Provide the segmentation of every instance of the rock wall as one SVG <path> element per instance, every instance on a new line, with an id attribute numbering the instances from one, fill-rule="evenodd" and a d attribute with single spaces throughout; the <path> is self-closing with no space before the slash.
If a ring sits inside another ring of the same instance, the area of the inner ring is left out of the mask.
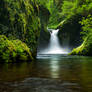
<path id="1" fill-rule="evenodd" d="M 60 30 L 58 34 L 59 38 L 59 40 L 61 44 L 63 47 L 67 46 L 71 48 L 71 49 L 80 45 L 81 43 L 81 34 L 80 33 L 81 29 L 81 25 L 79 23 L 80 18 L 81 20 L 81 16 L 76 16 L 78 15 L 72 17 L 72 18 L 65 21 L 59 26 L 58 27 Z"/>

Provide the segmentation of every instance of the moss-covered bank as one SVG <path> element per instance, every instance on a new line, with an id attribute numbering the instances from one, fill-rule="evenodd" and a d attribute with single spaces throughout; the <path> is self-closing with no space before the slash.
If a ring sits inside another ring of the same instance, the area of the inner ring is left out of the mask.
<path id="1" fill-rule="evenodd" d="M 19 40 L 7 40 L 9 39 L 5 36 L 3 35 L 0 35 L 0 62 L 17 62 L 26 61 L 33 60 L 32 53 L 30 52 L 30 48 L 28 48 L 28 46 L 26 44 Z"/>

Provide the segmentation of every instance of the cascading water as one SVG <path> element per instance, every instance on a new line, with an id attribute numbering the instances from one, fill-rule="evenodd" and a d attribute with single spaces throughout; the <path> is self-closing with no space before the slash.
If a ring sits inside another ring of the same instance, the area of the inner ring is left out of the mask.
<path id="1" fill-rule="evenodd" d="M 57 35 L 59 31 L 59 29 L 56 30 L 50 29 L 47 30 L 49 31 L 51 35 L 50 40 L 48 47 L 43 50 L 38 52 L 38 54 L 67 54 L 68 52 L 68 51 L 60 46 L 58 36 Z"/>

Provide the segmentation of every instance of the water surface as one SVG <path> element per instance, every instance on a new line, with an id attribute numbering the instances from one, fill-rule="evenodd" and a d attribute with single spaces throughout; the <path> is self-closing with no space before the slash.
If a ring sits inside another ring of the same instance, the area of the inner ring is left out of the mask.
<path id="1" fill-rule="evenodd" d="M 6 64 L 0 64 L 0 92 L 45 92 L 46 90 L 49 92 L 92 92 L 92 57 L 78 56 L 74 56 L 60 55 L 49 55 L 43 54 L 45 55 L 39 55 L 37 56 L 37 60 L 33 62 L 28 63 L 26 62 L 22 63 Z M 22 91 L 25 89 L 29 89 L 30 90 Z M 53 88 L 57 87 L 56 88 L 56 89 Z M 18 89 L 21 88 L 20 90 Z M 59 91 L 62 90 L 64 91 Z M 44 85 L 43 83 L 44 81 Z M 42 87 L 42 91 L 41 89 Z M 37 85 L 38 84 L 40 85 Z M 15 85 L 17 86 L 14 86 Z M 21 85 L 23 86 L 20 86 Z M 34 86 L 31 86 L 32 85 Z M 48 85 L 50 86 L 47 86 Z M 55 86 L 56 85 L 58 86 Z M 64 85 L 66 86 L 63 86 Z M 27 88 L 28 87 L 30 88 Z"/>

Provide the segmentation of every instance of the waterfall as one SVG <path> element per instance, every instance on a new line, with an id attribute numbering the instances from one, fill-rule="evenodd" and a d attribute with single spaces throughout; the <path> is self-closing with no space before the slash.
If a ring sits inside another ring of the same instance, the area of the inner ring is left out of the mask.
<path id="1" fill-rule="evenodd" d="M 57 34 L 58 36 L 59 29 L 56 30 L 50 29 L 47 30 L 49 31 L 51 35 L 50 40 L 48 47 L 43 50 L 38 52 L 38 54 L 67 54 L 68 52 L 68 51 L 60 46 L 59 40 Z"/>

